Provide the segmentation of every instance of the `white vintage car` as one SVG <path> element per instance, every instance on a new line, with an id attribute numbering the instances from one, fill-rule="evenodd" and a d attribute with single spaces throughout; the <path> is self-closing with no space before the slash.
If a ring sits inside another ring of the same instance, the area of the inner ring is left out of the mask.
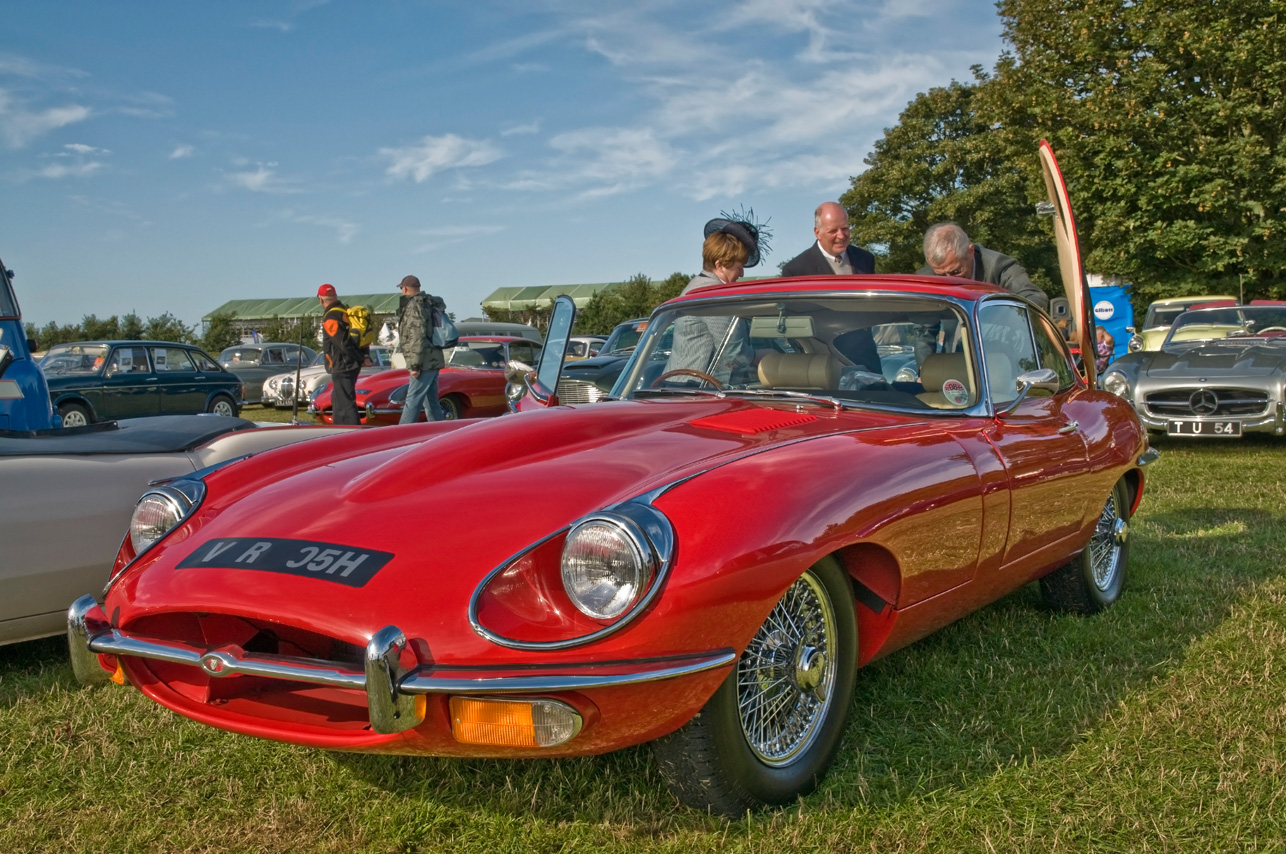
<path id="1" fill-rule="evenodd" d="M 0 645 L 63 633 L 67 604 L 87 589 L 98 591 L 107 582 L 112 564 L 138 498 L 150 483 L 183 475 L 267 449 L 351 429 L 318 426 L 290 427 L 277 425 L 260 427 L 242 418 L 205 415 L 167 415 L 33 431 L 0 431 L 0 610 Z"/>
<path id="2" fill-rule="evenodd" d="M 323 354 L 318 353 L 315 359 L 297 372 L 293 370 L 272 376 L 265 380 L 262 387 L 262 405 L 278 408 L 290 407 L 295 399 L 302 407 L 306 407 L 311 397 L 319 387 L 329 382 L 330 377 Z M 391 367 L 392 347 L 373 344 L 370 348 L 370 361 L 361 371 L 362 376 L 383 371 Z M 298 393 L 294 392 L 298 382 Z"/>

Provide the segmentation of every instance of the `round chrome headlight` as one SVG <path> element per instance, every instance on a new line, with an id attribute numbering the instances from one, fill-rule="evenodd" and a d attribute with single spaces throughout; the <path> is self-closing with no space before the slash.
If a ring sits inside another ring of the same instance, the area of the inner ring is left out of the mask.
<path id="1" fill-rule="evenodd" d="M 1139 335 L 1135 334 L 1128 340 L 1127 347 L 1128 352 L 1132 353 L 1142 351 L 1144 348 L 1144 343 L 1143 338 Z"/>
<path id="2" fill-rule="evenodd" d="M 587 616 L 602 620 L 615 619 L 627 611 L 645 593 L 655 568 L 649 551 L 638 534 L 612 519 L 591 518 L 576 525 L 567 535 L 561 561 L 561 571 L 564 588 L 574 605 Z"/>
<path id="3" fill-rule="evenodd" d="M 1102 389 L 1119 397 L 1127 397 L 1129 390 L 1129 386 L 1128 382 L 1123 374 L 1117 371 L 1110 371 L 1101 379 Z"/>
<path id="4" fill-rule="evenodd" d="M 191 511 L 197 502 L 195 497 L 171 487 L 162 487 L 147 492 L 137 502 L 130 520 L 129 535 L 135 554 L 140 554 L 179 524 Z"/>

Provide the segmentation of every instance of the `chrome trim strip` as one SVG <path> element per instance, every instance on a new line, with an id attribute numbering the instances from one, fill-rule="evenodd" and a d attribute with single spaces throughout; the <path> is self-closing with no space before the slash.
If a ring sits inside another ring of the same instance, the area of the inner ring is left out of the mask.
<path id="1" fill-rule="evenodd" d="M 144 658 L 200 667 L 212 677 L 250 675 L 365 691 L 373 729 L 384 734 L 400 732 L 420 724 L 415 694 L 513 694 L 587 690 L 636 685 L 685 677 L 735 664 L 739 654 L 731 648 L 661 660 L 575 664 L 548 668 L 543 674 L 464 677 L 461 673 L 480 672 L 480 668 L 424 666 L 408 672 L 396 662 L 406 643 L 405 635 L 393 625 L 377 631 L 368 644 L 363 669 L 316 659 L 248 655 L 232 648 L 200 651 L 157 640 L 128 637 L 91 616 L 99 607 L 91 595 L 79 598 L 68 612 L 68 633 L 71 657 L 76 676 L 84 685 L 107 680 L 110 675 L 98 664 L 97 653 Z M 600 673 L 604 669 L 620 670 L 634 667 L 626 672 Z"/>
<path id="2" fill-rule="evenodd" d="M 399 690 L 411 693 L 458 693 L 479 694 L 571 691 L 628 686 L 684 677 L 731 665 L 737 661 L 738 655 L 734 650 L 722 650 L 684 659 L 681 663 L 627 673 L 600 675 L 589 673 L 551 673 L 528 676 L 485 677 L 463 678 L 422 670 L 412 673 L 399 684 Z M 580 665 L 585 669 L 599 669 L 602 665 Z"/>

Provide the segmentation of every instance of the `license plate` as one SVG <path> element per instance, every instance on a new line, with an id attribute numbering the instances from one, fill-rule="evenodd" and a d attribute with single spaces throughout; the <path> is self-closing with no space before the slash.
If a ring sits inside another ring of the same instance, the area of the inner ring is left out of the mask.
<path id="1" fill-rule="evenodd" d="M 1242 435 L 1242 425 L 1240 421 L 1204 421 L 1170 420 L 1167 424 L 1167 435 L 1176 436 L 1203 436 L 1226 437 L 1238 437 Z"/>

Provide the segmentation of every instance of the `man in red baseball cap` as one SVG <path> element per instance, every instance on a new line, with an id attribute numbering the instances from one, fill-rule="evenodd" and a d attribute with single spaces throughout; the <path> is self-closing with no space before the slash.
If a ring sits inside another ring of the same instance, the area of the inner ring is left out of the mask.
<path id="1" fill-rule="evenodd" d="M 360 350 L 350 334 L 350 328 L 345 305 L 339 301 L 335 287 L 330 284 L 322 284 L 316 292 L 322 307 L 323 349 L 332 381 L 332 415 L 334 424 L 357 426 L 361 424 L 355 401 L 355 384 L 363 363 L 363 358 Z"/>

